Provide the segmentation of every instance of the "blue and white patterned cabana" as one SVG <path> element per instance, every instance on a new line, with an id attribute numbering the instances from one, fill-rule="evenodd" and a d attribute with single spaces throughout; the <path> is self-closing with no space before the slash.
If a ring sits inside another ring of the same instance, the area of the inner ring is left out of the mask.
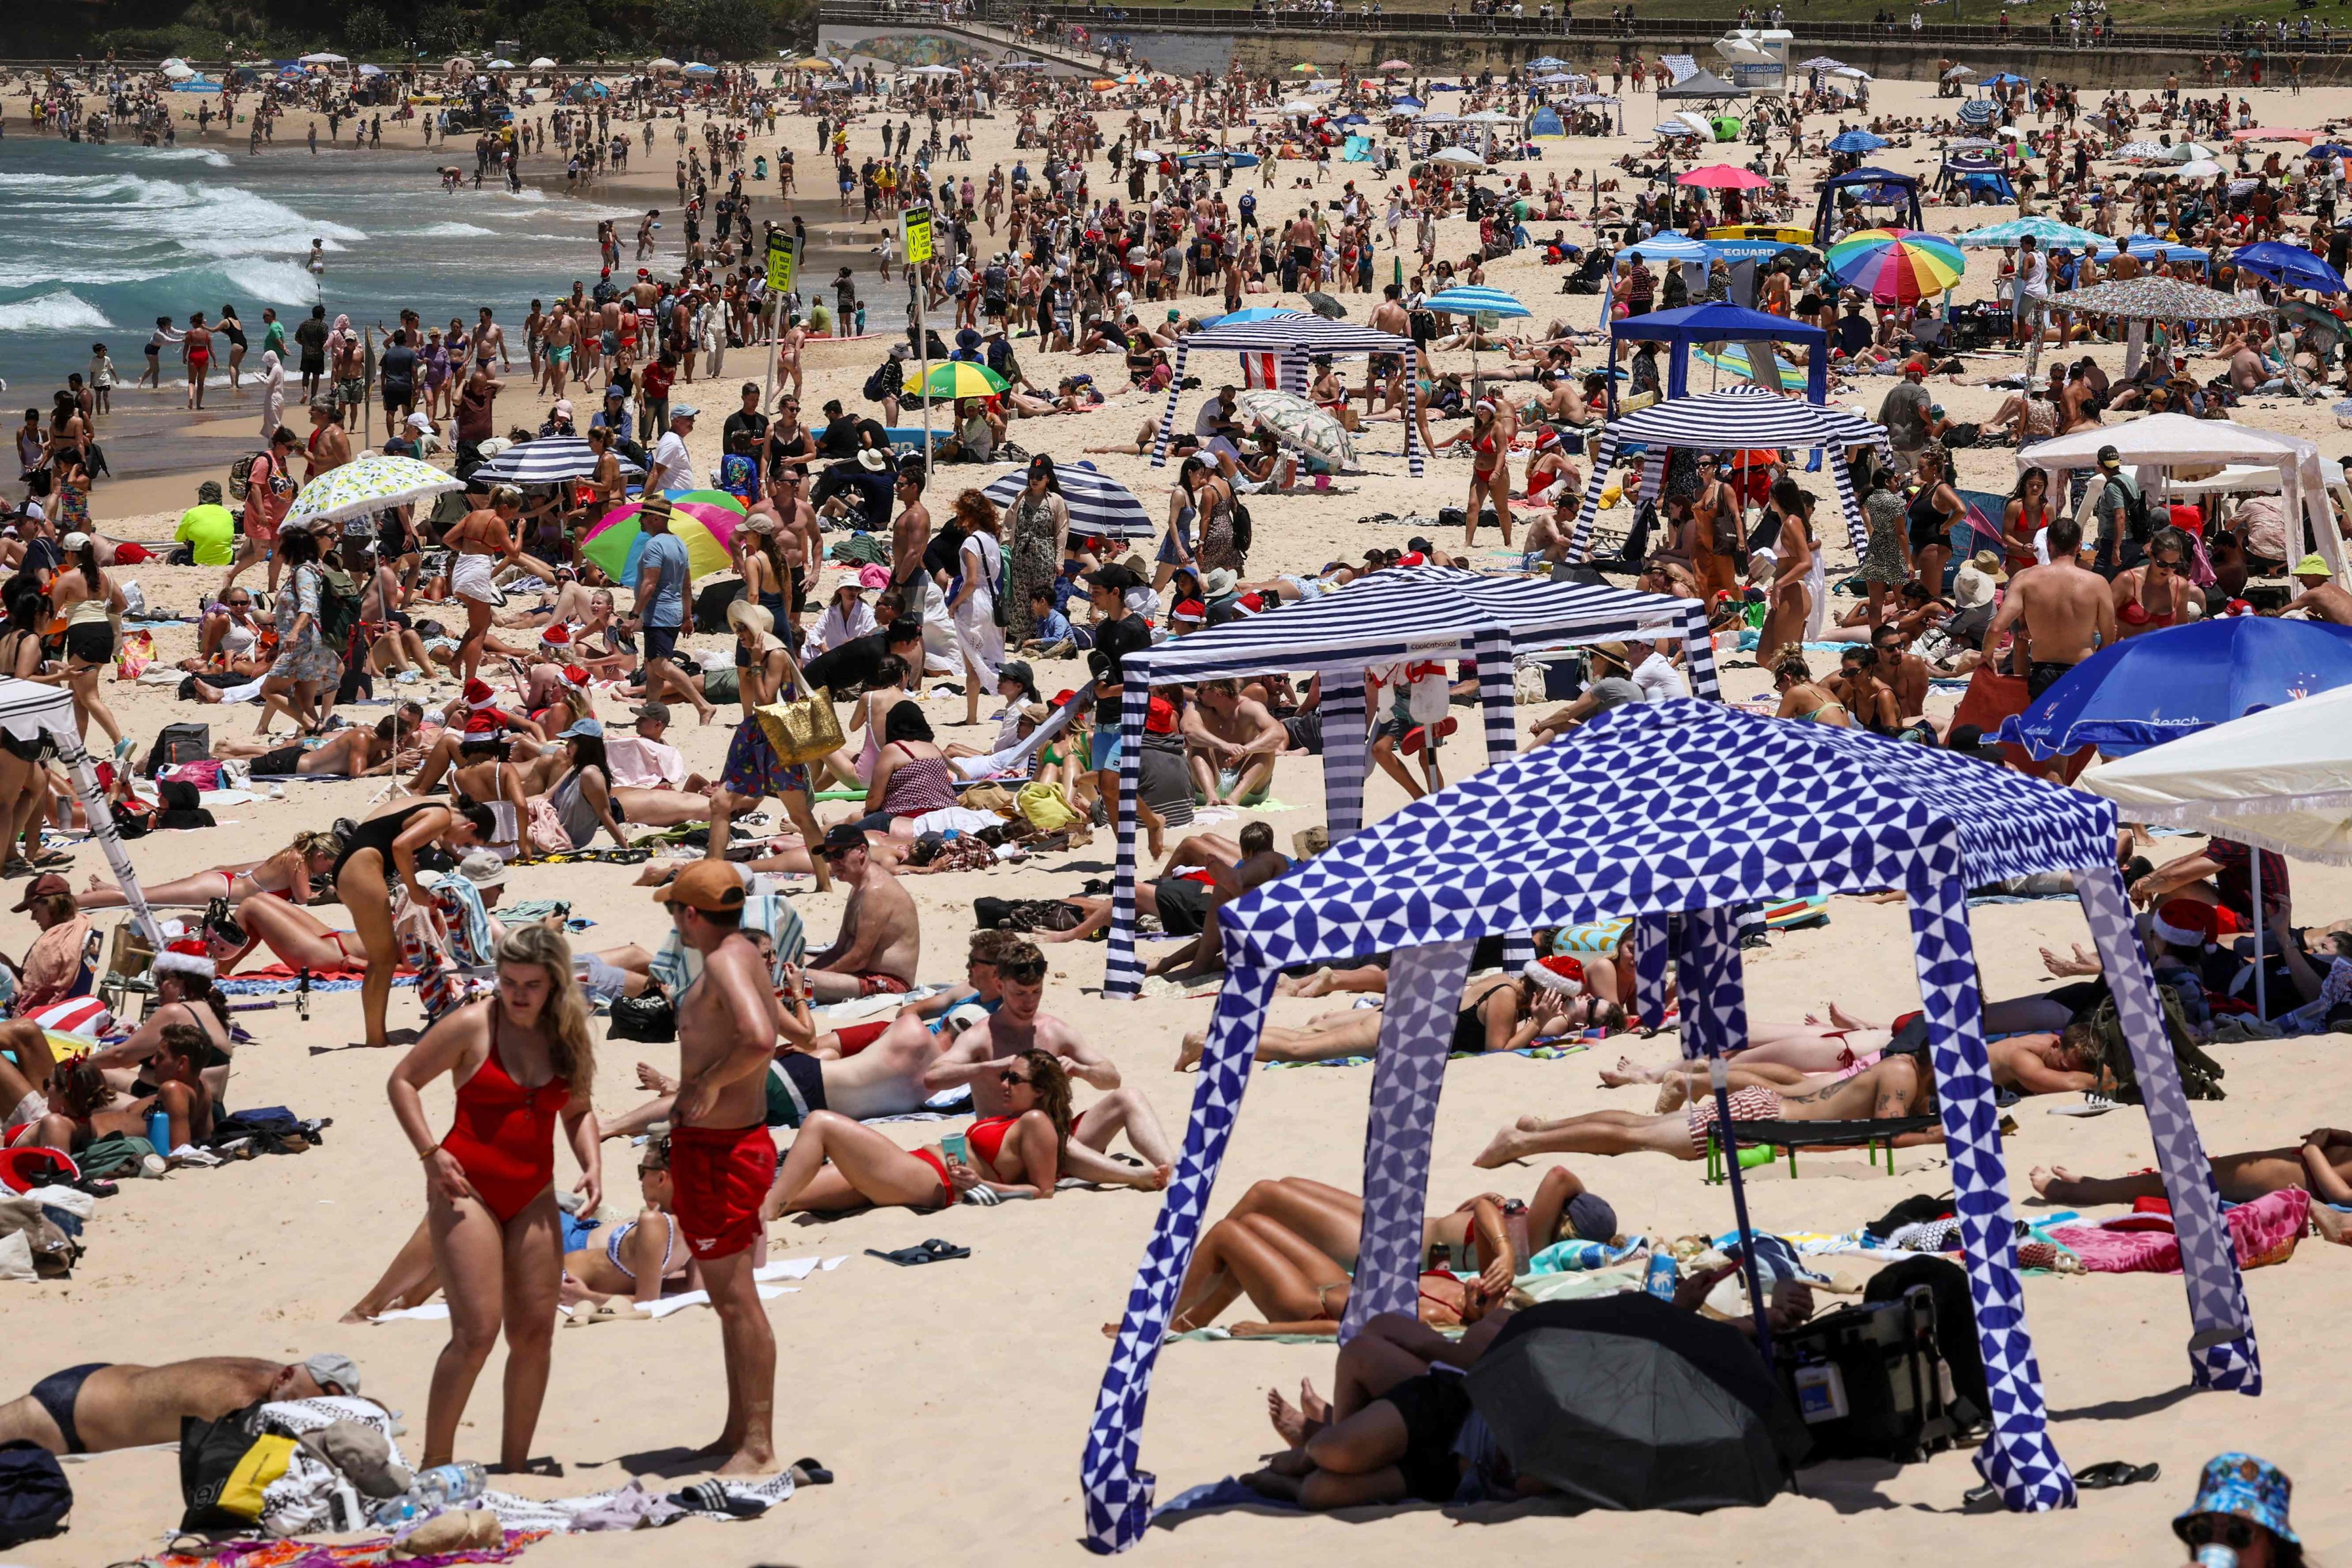
<path id="1" fill-rule="evenodd" d="M 1158 529 L 1136 496 L 1117 479 L 1099 471 L 1091 462 L 1084 459 L 1057 464 L 1055 476 L 1069 516 L 1069 532 L 1125 540 L 1150 539 Z M 1024 465 L 1013 468 L 987 486 L 982 493 L 1001 507 L 1010 509 L 1026 485 L 1028 468 Z"/>
<path id="2" fill-rule="evenodd" d="M 1127 656 L 1114 910 L 1106 958 L 1106 994 L 1132 997 L 1140 989 L 1145 967 L 1135 952 L 1135 823 L 1131 803 L 1139 797 L 1142 742 L 1150 686 L 1300 670 L 1319 673 L 1328 829 L 1334 844 L 1360 826 L 1368 749 L 1363 677 L 1368 667 L 1401 660 L 1474 660 L 1479 680 L 1488 762 L 1516 752 L 1514 654 L 1634 636 L 1685 643 L 1691 688 L 1699 698 L 1715 698 L 1718 689 L 1705 605 L 1697 601 L 1580 584 L 1487 577 L 1464 570 L 1423 567 L 1385 570 L 1342 588 Z"/>
<path id="3" fill-rule="evenodd" d="M 1410 474 L 1416 479 L 1423 474 L 1423 456 L 1417 433 L 1417 347 L 1409 338 L 1307 314 L 1271 316 L 1252 321 L 1208 326 L 1178 340 L 1168 396 L 1151 458 L 1151 467 L 1165 466 L 1190 353 L 1197 350 L 1220 350 L 1245 354 L 1271 354 L 1279 358 L 1279 389 L 1305 395 L 1309 386 L 1308 369 L 1314 357 L 1338 355 L 1402 355 L 1405 400 L 1405 449 Z"/>
<path id="4" fill-rule="evenodd" d="M 1866 548 L 1867 530 L 1844 455 L 1853 446 L 1887 447 L 1885 428 L 1837 406 L 1811 405 L 1748 387 L 1667 401 L 1609 423 L 1601 433 L 1581 506 L 1566 552 L 1569 561 L 1590 560 L 1591 536 L 1608 476 L 1622 447 L 1639 443 L 1649 448 L 1641 488 L 1629 499 L 1634 503 L 1655 487 L 1664 448 L 1680 446 L 1718 452 L 1750 447 L 1784 447 L 1825 453 L 1848 527 L 1850 544 L 1859 557 Z"/>
<path id="5" fill-rule="evenodd" d="M 1845 730 L 1762 718 L 1713 703 L 1622 705 L 1567 738 L 1449 786 L 1222 909 L 1220 922 L 1226 971 L 1183 1148 L 1136 1279 L 1095 1409 L 1082 1468 L 1090 1542 L 1106 1551 L 1134 1545 L 1150 1521 L 1154 1478 L 1139 1468 L 1138 1441 L 1155 1359 L 1247 1086 L 1267 1004 L 1282 966 L 1393 952 L 1364 1159 L 1364 1228 L 1342 1339 L 1379 1311 L 1413 1311 L 1431 1139 L 1453 1020 L 1475 943 L 1483 936 L 1633 912 L 1643 928 L 1638 949 L 1676 963 L 1685 1055 L 1711 1058 L 1745 1042 L 1744 985 L 1730 907 L 1746 900 L 1895 888 L 1907 893 L 1921 996 L 1990 1402 L 1992 1428 L 1977 1464 L 2013 1510 L 2071 1506 L 2074 1482 L 2049 1437 L 2039 1371 L 2025 1324 L 1965 899 L 1971 885 L 2035 871 L 2072 869 L 2130 1043 L 2182 1246 L 2191 1321 L 2191 1374 L 2201 1388 L 2261 1392 L 2253 1331 L 2219 1200 L 2161 1024 L 2156 990 L 2113 859 L 2115 813 L 2110 804 L 1941 751 Z M 1654 1016 L 1663 966 L 1643 963 L 1645 1015 Z"/>

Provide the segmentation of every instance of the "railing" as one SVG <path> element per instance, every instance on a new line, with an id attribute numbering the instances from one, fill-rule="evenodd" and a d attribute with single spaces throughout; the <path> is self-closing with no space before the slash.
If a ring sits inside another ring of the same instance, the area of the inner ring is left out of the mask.
<path id="1" fill-rule="evenodd" d="M 1090 39 L 1129 31 L 1227 33 L 1345 29 L 1383 35 L 1601 40 L 1712 39 L 1738 25 L 1731 18 L 1637 17 L 1629 21 L 1598 17 L 1483 15 L 1415 11 L 1373 14 L 1359 0 L 1328 14 L 1311 6 L 1013 5 L 984 0 L 975 7 L 951 11 L 944 19 L 961 24 L 1020 22 L 1027 26 L 1012 31 L 1024 45 L 1049 47 L 1061 27 L 1084 26 Z M 1791 18 L 1788 25 L 1804 46 L 1843 44 L 1904 45 L 1948 52 L 2000 47 L 2137 52 L 2329 54 L 2352 50 L 2352 30 L 2333 36 L 2253 38 L 2217 26 L 2199 32 L 2120 27 L 2100 37 L 2040 26 L 1929 25 L 1915 30 L 1906 24 L 1822 23 Z M 940 17 L 942 7 L 915 0 L 824 0 L 820 19 L 837 23 L 910 22 Z"/>

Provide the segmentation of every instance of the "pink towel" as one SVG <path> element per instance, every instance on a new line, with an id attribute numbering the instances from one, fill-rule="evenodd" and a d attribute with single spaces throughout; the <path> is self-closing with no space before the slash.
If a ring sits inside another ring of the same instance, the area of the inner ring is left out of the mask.
<path id="1" fill-rule="evenodd" d="M 2114 1231 L 2098 1226 L 2076 1225 L 2051 1228 L 2046 1234 L 2076 1253 L 2089 1271 L 2179 1273 L 2181 1268 L 2178 1237 L 2169 1230 Z M 2285 1260 L 2307 1226 L 2310 1195 L 2301 1188 L 2279 1191 L 2228 1211 L 2225 1215 L 2240 1267 L 2250 1268 Z M 2136 1222 L 2145 1224 L 2149 1215 L 2135 1215 Z"/>

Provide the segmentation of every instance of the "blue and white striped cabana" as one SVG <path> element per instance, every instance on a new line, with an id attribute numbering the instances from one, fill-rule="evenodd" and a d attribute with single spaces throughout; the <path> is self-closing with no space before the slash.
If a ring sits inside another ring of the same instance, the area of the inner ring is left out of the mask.
<path id="1" fill-rule="evenodd" d="M 1165 466 L 1190 353 L 1197 350 L 1221 350 L 1246 354 L 1270 354 L 1279 357 L 1279 389 L 1306 395 L 1310 361 L 1318 356 L 1396 354 L 1402 356 L 1405 399 L 1405 449 L 1410 475 L 1418 478 L 1423 473 L 1423 456 L 1418 439 L 1416 365 L 1418 350 L 1411 339 L 1309 314 L 1272 316 L 1254 321 L 1208 327 L 1178 340 L 1170 388 L 1151 459 L 1152 467 Z"/>

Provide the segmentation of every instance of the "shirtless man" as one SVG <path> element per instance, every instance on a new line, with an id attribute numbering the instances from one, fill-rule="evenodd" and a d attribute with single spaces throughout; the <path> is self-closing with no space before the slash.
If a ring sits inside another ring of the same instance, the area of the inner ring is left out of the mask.
<path id="1" fill-rule="evenodd" d="M 2352 1205 L 2352 1131 L 2322 1127 L 2309 1132 L 2299 1145 L 2210 1156 L 2210 1170 L 2223 1201 L 2242 1204 L 2291 1187 L 2303 1187 L 2313 1196 L 2310 1215 L 2325 1239 L 2341 1244 L 2352 1243 L 2352 1218 L 2327 1205 Z M 2163 1175 L 2154 1171 L 2116 1178 L 2081 1178 L 2059 1167 L 2034 1167 L 2029 1176 L 2036 1194 L 2053 1204 L 2082 1205 L 2132 1203 L 2141 1197 L 2167 1197 Z M 5 1430 L 5 1412 L 0 1412 L 0 1433 Z"/>
<path id="2" fill-rule="evenodd" d="M 2192 547 L 2187 533 L 2169 526 L 2158 531 L 2150 540 L 2144 563 L 2118 573 L 2110 587 L 2118 637 L 2127 638 L 2201 619 L 2207 606 L 2204 593 L 2186 575 Z"/>
<path id="3" fill-rule="evenodd" d="M 2302 612 L 2303 617 L 2352 626 L 2352 593 L 2347 593 L 2335 579 L 2324 558 L 2315 553 L 2305 557 L 2295 567 L 2293 574 L 2301 589 L 2281 612 L 2283 616 Z"/>
<path id="4" fill-rule="evenodd" d="M 1371 400 L 1376 387 L 1382 393 L 1382 407 L 1396 407 L 1401 401 L 1402 356 L 1374 355 L 1368 360 L 1367 414 L 1372 411 Z M 1402 286 L 1393 283 L 1384 287 L 1382 299 L 1371 312 L 1370 324 L 1373 330 L 1402 337 L 1411 337 L 1410 315 L 1402 302 Z"/>
<path id="5" fill-rule="evenodd" d="M 495 356 L 502 369 L 511 372 L 511 361 L 503 327 L 494 321 L 490 307 L 481 307 L 478 311 L 478 319 L 473 344 L 475 363 L 480 369 L 488 371 Z"/>
<path id="6" fill-rule="evenodd" d="M 1004 1092 L 998 1075 L 999 1065 L 1033 1048 L 1054 1054 L 1074 1082 L 1082 1081 L 1104 1092 L 1102 1098 L 1075 1116 L 1061 1167 L 1065 1173 L 1094 1183 L 1158 1190 L 1166 1184 L 1175 1153 L 1141 1090 L 1123 1086 L 1117 1064 L 1090 1047 L 1074 1026 L 1040 1010 L 1047 966 L 1040 948 L 1024 941 L 1003 952 L 994 967 L 1003 999 L 994 1013 L 966 1029 L 924 1076 L 925 1088 L 934 1093 L 965 1084 L 971 1088 L 975 1114 L 983 1117 L 1006 1113 Z M 1122 1131 L 1146 1164 L 1141 1170 L 1113 1161 L 1103 1152 Z"/>
<path id="7" fill-rule="evenodd" d="M 931 518 L 921 498 L 927 477 L 921 462 L 910 460 L 899 466 L 895 480 L 895 492 L 900 510 L 892 525 L 892 586 L 904 596 L 907 616 L 923 622 L 929 596 L 937 590 L 923 563 L 931 535 Z"/>
<path id="8" fill-rule="evenodd" d="M 1198 689 L 1196 701 L 1186 710 L 1182 726 L 1193 788 L 1213 805 L 1244 805 L 1262 801 L 1269 794 L 1276 763 L 1289 742 L 1286 727 L 1259 702 L 1242 695 L 1236 680 L 1220 679 L 1204 682 Z"/>
<path id="9" fill-rule="evenodd" d="M 543 355 L 539 380 L 540 389 L 554 398 L 564 397 L 579 337 L 577 319 L 560 300 L 547 319 L 542 336 Z"/>
<path id="10" fill-rule="evenodd" d="M 0 1405 L 0 1444 L 26 1440 L 56 1455 L 80 1455 L 181 1441 L 183 1419 L 215 1420 L 258 1400 L 283 1401 L 360 1394 L 360 1372 L 347 1356 L 324 1352 L 299 1364 L 235 1356 L 202 1357 L 153 1366 L 122 1363 L 85 1363 L 51 1374 L 37 1383 L 27 1395 Z"/>
<path id="11" fill-rule="evenodd" d="M 1812 566 L 1813 548 L 1802 513 L 1785 510 L 1774 545 L 1774 572 L 1766 619 L 1759 636 L 1759 663 L 1769 669 L 1782 648 L 1801 644 L 1810 608 L 1810 575 Z"/>
<path id="12" fill-rule="evenodd" d="M 1492 1169 L 1543 1152 L 1610 1155 L 1652 1151 L 1691 1162 L 1704 1158 L 1718 1107 L 1712 1092 L 1698 1095 L 1686 1109 L 1654 1114 L 1605 1109 L 1552 1121 L 1529 1115 L 1497 1131 L 1474 1164 Z M 1913 1058 L 1887 1058 L 1853 1077 L 1812 1089 L 1781 1092 L 1756 1081 L 1732 1090 L 1730 1100 L 1734 1121 L 1825 1121 L 1885 1119 L 1909 1115 L 1932 1094 L 1932 1087 Z"/>
<path id="13" fill-rule="evenodd" d="M 676 1000 L 682 1079 L 672 1107 L 671 1164 L 677 1219 L 720 1321 L 728 1390 L 728 1411 L 721 1435 L 705 1452 L 726 1456 L 718 1475 L 764 1475 L 774 1469 L 772 1430 L 776 1344 L 752 1276 L 755 1245 L 765 1236 L 761 1206 L 775 1171 L 775 1147 L 765 1125 L 765 1075 L 778 1033 L 769 970 L 740 929 L 746 895 L 743 880 L 723 858 L 691 864 L 654 898 L 666 904 L 683 940 L 702 956 L 702 973 Z"/>
<path id="14" fill-rule="evenodd" d="M 307 440 L 305 483 L 350 462 L 353 455 L 350 437 L 336 403 L 321 401 L 310 405 L 312 428 Z"/>
<path id="15" fill-rule="evenodd" d="M 2023 623 L 2011 665 L 2024 664 L 2030 698 L 2038 698 L 2083 659 L 2116 640 L 2116 616 L 2109 583 L 2078 564 L 2080 525 L 2076 519 L 2062 514 L 2052 519 L 2046 537 L 2051 563 L 2021 569 L 2011 580 L 1986 636 L 1986 647 L 1997 647 L 2003 634 Z"/>
<path id="16" fill-rule="evenodd" d="M 2099 1089 L 2102 1079 L 2097 1045 L 2086 1026 L 2065 1031 L 2022 1034 L 1986 1041 L 1990 1075 L 1996 1087 L 2025 1095 L 2083 1093 Z M 1681 1109 L 1694 1099 L 1711 1094 L 1706 1066 L 1678 1062 L 1654 1069 L 1638 1068 L 1622 1059 L 1616 1070 L 1602 1069 L 1601 1082 L 1610 1088 L 1647 1081 L 1662 1085 L 1654 1110 L 1659 1112 Z M 1824 1089 L 1835 1086 L 1832 1076 L 1780 1061 L 1753 1059 L 1754 1053 L 1742 1052 L 1727 1062 L 1727 1084 L 1734 1089 L 1757 1085 L 1788 1095 L 1791 1089 Z M 1885 1051 L 1895 1037 L 1892 1031 L 1854 1028 L 1843 1031 L 1846 1048 L 1857 1060 L 1886 1059 Z M 1895 1053 L 1919 1065 L 1921 1058 L 1915 1051 Z M 1925 1041 L 1916 1026 L 1907 1032 L 1911 1041 Z M 1928 1080 L 1924 1068 L 1917 1068 L 1921 1082 Z"/>
<path id="17" fill-rule="evenodd" d="M 827 832 L 818 852 L 834 875 L 851 887 L 835 943 L 809 959 L 809 978 L 817 1002 L 831 1003 L 879 994 L 905 993 L 914 984 L 919 956 L 920 942 L 917 905 L 884 860 L 869 855 L 865 832 L 854 824 L 839 824 Z"/>
<path id="18" fill-rule="evenodd" d="M 1209 870 L 1213 879 L 1204 900 L 1196 895 L 1186 907 L 1194 910 L 1199 931 L 1194 942 L 1153 963 L 1149 973 L 1186 982 L 1223 972 L 1223 953 L 1215 910 L 1255 888 L 1287 873 L 1293 862 L 1273 847 L 1273 828 L 1263 821 L 1244 825 L 1234 841 L 1213 835 L 1194 835 L 1181 842 L 1163 865 L 1163 873 L 1181 866 L 1197 865 Z M 1202 883 L 1171 881 L 1163 877 L 1154 901 L 1164 929 L 1171 931 L 1170 916 L 1176 889 L 1201 889 Z"/>
<path id="19" fill-rule="evenodd" d="M 534 299 L 523 323 L 529 365 L 535 381 L 543 385 L 543 351 L 546 330 L 551 318 L 538 299 Z"/>
<path id="20" fill-rule="evenodd" d="M 1908 651 L 1909 640 L 1900 626 L 1890 622 L 1878 626 L 1873 635 L 1877 658 L 1874 674 L 1888 684 L 1895 695 L 1898 722 L 1906 727 L 1922 723 L 1931 676 L 1925 658 Z"/>

